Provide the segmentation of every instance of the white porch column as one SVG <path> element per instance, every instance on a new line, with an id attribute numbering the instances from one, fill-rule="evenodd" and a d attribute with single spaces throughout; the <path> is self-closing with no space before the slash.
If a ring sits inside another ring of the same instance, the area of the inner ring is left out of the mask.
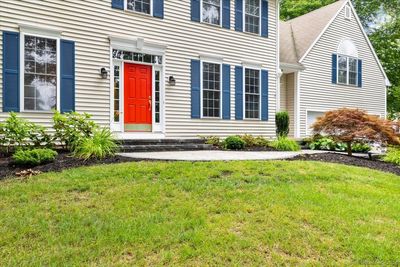
<path id="1" fill-rule="evenodd" d="M 299 138 L 301 137 L 300 130 L 300 98 L 301 78 L 301 71 L 297 71 L 295 74 L 295 84 L 294 89 L 295 87 L 295 91 L 294 98 L 295 96 L 294 103 L 294 120 L 295 118 L 294 125 L 294 136 L 295 138 Z"/>
<path id="2" fill-rule="evenodd" d="M 279 68 L 277 72 L 277 83 L 276 100 L 276 112 L 282 111 L 281 110 L 281 78 L 283 74 L 282 70 Z"/>

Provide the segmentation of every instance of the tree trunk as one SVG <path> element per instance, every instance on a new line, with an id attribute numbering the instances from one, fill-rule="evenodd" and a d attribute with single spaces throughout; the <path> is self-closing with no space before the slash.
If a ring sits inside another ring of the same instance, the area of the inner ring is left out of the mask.
<path id="1" fill-rule="evenodd" d="M 353 155 L 352 150 L 352 142 L 347 142 L 347 152 L 349 156 L 352 156 Z"/>

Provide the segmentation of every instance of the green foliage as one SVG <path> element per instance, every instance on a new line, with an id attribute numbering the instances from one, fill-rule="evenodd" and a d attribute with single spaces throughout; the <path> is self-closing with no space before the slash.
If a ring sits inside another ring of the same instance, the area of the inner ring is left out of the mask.
<path id="1" fill-rule="evenodd" d="M 400 165 L 400 148 L 398 147 L 392 147 L 390 148 L 389 148 L 387 153 L 385 157 L 382 159 L 386 162 L 393 163 L 397 165 Z"/>
<path id="2" fill-rule="evenodd" d="M 268 147 L 269 145 L 269 141 L 265 138 L 261 136 L 258 136 L 256 137 L 252 135 L 247 134 L 240 137 L 245 143 L 245 147 Z"/>
<path id="3" fill-rule="evenodd" d="M 211 145 L 218 147 L 220 147 L 222 143 L 221 138 L 216 136 L 208 136 L 210 137 L 205 137 L 205 143 Z"/>
<path id="4" fill-rule="evenodd" d="M 287 137 L 289 133 L 289 126 L 290 122 L 289 113 L 287 112 L 277 112 L 276 115 L 276 132 L 278 137 Z"/>
<path id="5" fill-rule="evenodd" d="M 57 156 L 58 155 L 56 151 L 49 149 L 43 149 L 23 150 L 21 149 L 16 152 L 13 156 L 13 161 L 14 159 L 15 164 L 19 165 L 28 166 L 36 166 L 40 165 L 54 161 Z"/>
<path id="6" fill-rule="evenodd" d="M 314 150 L 318 150 L 339 151 L 346 151 L 347 149 L 347 144 L 341 142 L 337 142 L 333 140 L 333 139 L 329 137 L 325 137 L 317 136 L 310 141 L 309 145 L 308 145 L 310 149 Z M 359 153 L 366 153 L 370 151 L 371 150 L 371 146 L 367 144 L 363 143 L 356 143 L 352 145 L 352 152 Z"/>
<path id="7" fill-rule="evenodd" d="M 89 138 L 94 132 L 99 127 L 91 120 L 91 115 L 86 113 L 80 114 L 75 112 L 63 114 L 57 111 L 54 114 L 53 118 L 55 133 L 55 138 L 61 142 L 65 149 L 72 151 L 75 149 L 76 144 L 80 142 L 81 139 Z"/>
<path id="8" fill-rule="evenodd" d="M 53 137 L 46 132 L 46 128 L 35 124 L 28 121 L 19 117 L 16 113 L 12 112 L 11 111 L 10 115 L 4 123 L 0 125 L 0 147 L 5 147 L 6 153 L 10 153 L 13 150 L 20 148 L 32 148 L 51 147 L 53 144 Z"/>
<path id="9" fill-rule="evenodd" d="M 107 129 L 100 129 L 102 130 L 95 129 L 91 137 L 86 137 L 80 138 L 76 144 L 75 142 L 74 156 L 86 160 L 90 158 L 104 159 L 109 156 L 113 156 L 115 153 L 118 147 L 113 137 L 111 132 Z"/>
<path id="10" fill-rule="evenodd" d="M 245 145 L 245 142 L 238 136 L 229 136 L 231 137 L 227 137 L 224 141 L 223 147 L 230 150 L 239 150 L 244 149 Z"/>
<path id="11" fill-rule="evenodd" d="M 300 145 L 294 140 L 287 137 L 280 136 L 282 137 L 278 137 L 278 139 L 273 142 L 272 143 L 272 147 L 280 151 L 297 151 L 301 150 Z"/>
<path id="12" fill-rule="evenodd" d="M 368 144 L 361 143 L 357 143 L 352 145 L 352 151 L 356 153 L 369 153 L 367 152 L 371 151 L 372 147 Z"/>

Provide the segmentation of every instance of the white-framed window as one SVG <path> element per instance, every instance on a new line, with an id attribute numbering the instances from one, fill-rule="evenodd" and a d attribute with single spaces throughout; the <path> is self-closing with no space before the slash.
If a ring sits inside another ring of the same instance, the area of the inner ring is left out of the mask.
<path id="1" fill-rule="evenodd" d="M 244 31 L 247 32 L 251 33 L 260 34 L 261 30 L 261 0 L 245 0 L 244 3 L 244 20 L 245 24 Z"/>
<path id="2" fill-rule="evenodd" d="M 345 17 L 346 19 L 351 20 L 352 16 L 352 14 L 350 6 L 346 5 L 345 10 Z"/>
<path id="3" fill-rule="evenodd" d="M 155 116 L 154 119 L 155 123 L 158 124 L 161 122 L 161 71 L 157 69 L 158 70 L 154 70 L 154 98 L 155 96 L 154 102 L 155 106 L 154 115 Z"/>
<path id="4" fill-rule="evenodd" d="M 59 38 L 42 36 L 30 34 L 21 34 L 21 44 L 22 49 L 21 64 L 22 71 L 21 80 L 21 106 L 23 111 L 50 111 L 58 108 L 59 103 L 58 99 L 59 91 L 59 58 L 60 42 Z"/>
<path id="5" fill-rule="evenodd" d="M 260 119 L 261 112 L 261 71 L 258 69 L 245 68 L 244 71 L 244 111 L 245 119 Z"/>
<path id="6" fill-rule="evenodd" d="M 152 6 L 152 0 L 125 0 L 125 2 L 126 10 L 136 12 L 147 14 L 151 14 Z"/>
<path id="7" fill-rule="evenodd" d="M 207 23 L 215 25 L 221 25 L 222 21 L 222 12 L 221 1 L 223 0 L 201 0 L 202 12 L 201 21 L 205 23 Z"/>
<path id="8" fill-rule="evenodd" d="M 114 64 L 114 122 L 120 122 L 121 117 L 120 119 L 121 114 L 120 110 L 121 98 L 121 77 L 122 79 L 121 73 L 122 69 L 120 64 Z"/>
<path id="9" fill-rule="evenodd" d="M 207 118 L 221 118 L 222 110 L 222 64 L 216 63 L 206 62 L 202 62 L 202 88 L 201 92 L 202 100 L 202 117 Z"/>
<path id="10" fill-rule="evenodd" d="M 356 86 L 358 81 L 358 60 L 355 58 L 349 56 L 339 55 L 338 56 L 338 83 L 340 84 Z"/>

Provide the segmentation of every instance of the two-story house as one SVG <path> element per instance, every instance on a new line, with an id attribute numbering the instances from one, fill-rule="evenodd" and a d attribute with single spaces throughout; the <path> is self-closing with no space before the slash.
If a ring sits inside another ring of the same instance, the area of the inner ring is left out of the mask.
<path id="1" fill-rule="evenodd" d="M 51 127 L 52 110 L 86 112 L 93 115 L 93 119 L 102 126 L 109 127 L 121 138 L 173 138 L 196 137 L 200 135 L 219 135 L 223 136 L 246 133 L 273 137 L 275 133 L 274 117 L 276 109 L 276 93 L 279 62 L 278 33 L 279 9 L 275 0 L 73 0 L 0 0 L 0 71 L 0 121 L 4 120 L 11 111 L 18 112 L 23 118 Z"/>

